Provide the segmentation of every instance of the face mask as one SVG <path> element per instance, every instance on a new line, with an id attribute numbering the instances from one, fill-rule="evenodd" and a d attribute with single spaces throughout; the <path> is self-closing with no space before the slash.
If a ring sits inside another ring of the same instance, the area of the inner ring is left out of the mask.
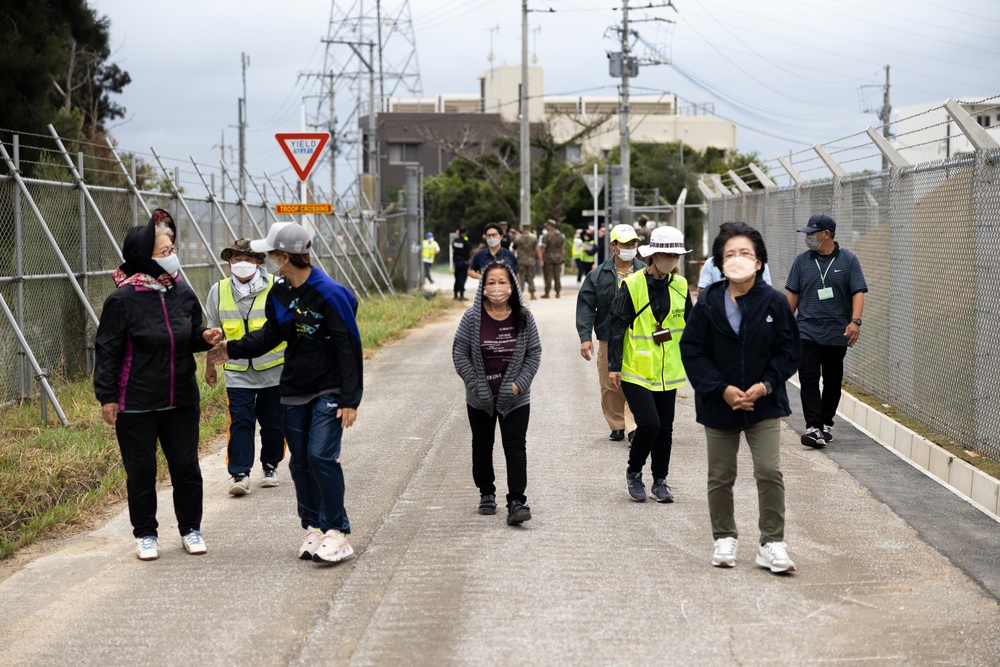
<path id="1" fill-rule="evenodd" d="M 636 249 L 630 249 L 620 248 L 618 252 L 619 253 L 619 257 L 622 261 L 629 262 L 633 260 L 636 254 Z"/>
<path id="2" fill-rule="evenodd" d="M 727 279 L 738 283 L 745 281 L 755 274 L 757 270 L 757 262 L 746 257 L 738 256 L 724 260 L 723 273 Z"/>
<path id="3" fill-rule="evenodd" d="M 653 261 L 658 271 L 664 274 L 668 274 L 673 271 L 673 269 L 677 267 L 679 262 L 679 257 L 675 255 L 669 255 L 662 253 L 658 253 L 654 256 Z"/>
<path id="4" fill-rule="evenodd" d="M 497 238 L 487 238 L 487 245 L 491 248 L 496 248 L 501 243 L 501 239 Z"/>
<path id="5" fill-rule="evenodd" d="M 155 257 L 153 258 L 167 274 L 173 277 L 177 275 L 180 269 L 180 263 L 179 258 L 176 253 L 165 258 L 161 257 Z"/>
<path id="6" fill-rule="evenodd" d="M 818 250 L 821 245 L 821 241 L 816 238 L 815 234 L 807 234 L 805 238 L 805 243 L 808 249 L 813 250 L 813 251 Z"/>
<path id="7" fill-rule="evenodd" d="M 257 265 L 251 262 L 245 261 L 242 261 L 231 264 L 231 273 L 239 278 L 247 279 L 254 275 L 257 271 Z"/>
<path id="8" fill-rule="evenodd" d="M 484 287 L 484 293 L 491 303 L 495 305 L 502 305 L 508 301 L 512 293 L 512 288 L 508 285 L 495 284 Z"/>

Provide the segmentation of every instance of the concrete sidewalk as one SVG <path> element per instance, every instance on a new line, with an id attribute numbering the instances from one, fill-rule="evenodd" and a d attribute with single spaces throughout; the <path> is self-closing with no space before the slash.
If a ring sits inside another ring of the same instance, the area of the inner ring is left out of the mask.
<path id="1" fill-rule="evenodd" d="M 206 459 L 205 557 L 185 555 L 173 525 L 168 490 L 160 494 L 162 558 L 150 564 L 135 560 L 125 513 L 95 531 L 74 539 L 0 583 L 0 664 L 329 664 L 333 665 L 688 664 L 996 664 L 1000 647 L 998 602 L 836 462 L 837 456 L 800 447 L 795 431 L 783 429 L 783 456 L 788 508 L 787 542 L 800 571 L 780 577 L 753 565 L 757 501 L 748 454 L 742 451 L 736 493 L 737 519 L 743 535 L 736 569 L 712 569 L 703 432 L 695 422 L 691 388 L 679 392 L 670 482 L 678 501 L 671 505 L 630 502 L 625 491 L 626 446 L 610 442 L 600 411 L 595 363 L 581 360 L 574 326 L 575 280 L 564 281 L 564 298 L 530 302 L 543 337 L 543 364 L 533 387 L 528 446 L 528 497 L 534 518 L 519 529 L 506 526 L 503 515 L 480 517 L 471 477 L 470 438 L 461 383 L 451 368 L 450 347 L 456 319 L 430 324 L 383 351 L 367 364 L 365 401 L 344 445 L 347 498 L 357 559 L 327 568 L 294 559 L 300 536 L 290 481 L 285 472 L 281 488 L 229 499 L 222 454 Z M 502 453 L 496 452 L 499 494 L 505 493 Z M 925 494 L 948 492 L 928 479 Z M 886 471 L 906 464 L 891 456 Z M 883 485 L 897 483 L 898 475 L 885 474 Z"/>

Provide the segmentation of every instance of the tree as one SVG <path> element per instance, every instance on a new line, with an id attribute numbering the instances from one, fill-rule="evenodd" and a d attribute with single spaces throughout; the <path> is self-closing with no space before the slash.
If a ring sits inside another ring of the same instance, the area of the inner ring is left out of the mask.
<path id="1" fill-rule="evenodd" d="M 124 116 L 126 110 L 112 99 L 112 95 L 120 93 L 131 80 L 130 75 L 110 61 L 110 20 L 105 16 L 100 16 L 83 0 L 54 0 L 38 2 L 12 0 L 0 5 L 0 79 L 0 141 L 9 142 L 12 133 L 48 134 L 47 125 L 53 124 L 64 138 L 102 143 L 106 134 L 106 122 Z M 39 149 L 28 145 L 22 153 L 27 173 L 31 173 L 39 159 Z"/>

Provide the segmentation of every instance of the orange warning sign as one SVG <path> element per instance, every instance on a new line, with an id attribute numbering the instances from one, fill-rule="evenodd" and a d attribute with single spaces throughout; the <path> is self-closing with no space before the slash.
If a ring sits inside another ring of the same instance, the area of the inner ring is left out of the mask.
<path id="1" fill-rule="evenodd" d="M 275 213 L 279 215 L 302 214 L 326 214 L 328 215 L 333 213 L 333 207 L 332 203 L 310 203 L 306 204 L 275 204 Z"/>

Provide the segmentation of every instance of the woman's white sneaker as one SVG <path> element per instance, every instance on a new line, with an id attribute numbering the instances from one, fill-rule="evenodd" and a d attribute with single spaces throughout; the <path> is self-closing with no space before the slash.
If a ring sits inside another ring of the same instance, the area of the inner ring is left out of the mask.
<path id="1" fill-rule="evenodd" d="M 712 566 L 723 568 L 730 568 L 735 566 L 738 541 L 736 538 L 728 537 L 716 539 L 712 562 Z"/>
<path id="2" fill-rule="evenodd" d="M 322 541 L 320 545 L 312 557 L 314 562 L 318 562 L 333 563 L 341 561 L 353 555 L 353 549 L 342 532 L 331 529 L 324 534 Z"/>
<path id="3" fill-rule="evenodd" d="M 146 536 L 136 539 L 136 555 L 139 560 L 149 561 L 158 559 L 157 537 L 153 536 Z"/>
<path id="4" fill-rule="evenodd" d="M 796 566 L 787 553 L 787 545 L 783 542 L 769 542 L 759 547 L 755 561 L 758 566 L 768 569 L 774 573 L 778 573 L 791 572 L 796 570 Z"/>
<path id="5" fill-rule="evenodd" d="M 299 559 L 304 560 L 312 560 L 325 535 L 317 528 L 309 527 L 305 529 L 305 535 L 304 540 L 299 550 Z"/>
<path id="6" fill-rule="evenodd" d="M 190 554 L 197 555 L 206 554 L 207 548 L 203 536 L 200 530 L 193 530 L 182 537 L 184 549 Z"/>

